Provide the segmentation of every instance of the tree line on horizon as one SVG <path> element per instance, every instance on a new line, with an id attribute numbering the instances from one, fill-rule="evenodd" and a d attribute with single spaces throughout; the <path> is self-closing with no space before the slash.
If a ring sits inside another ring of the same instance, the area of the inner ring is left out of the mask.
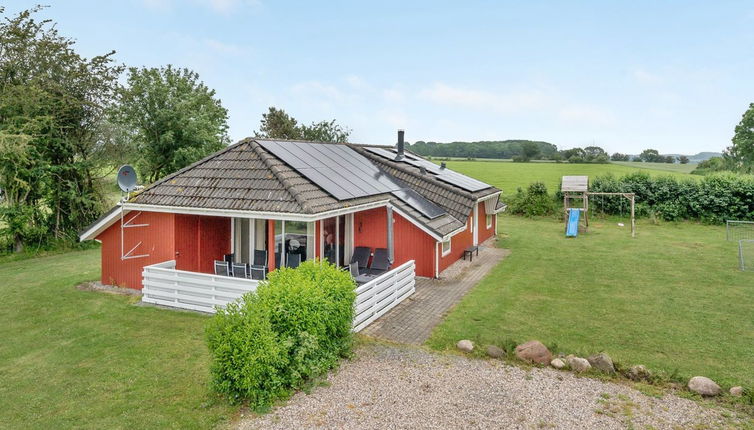
<path id="1" fill-rule="evenodd" d="M 549 142 L 524 140 L 504 140 L 502 141 L 483 141 L 469 142 L 457 141 L 448 143 L 419 141 L 408 145 L 408 148 L 419 155 L 436 158 L 495 159 L 511 159 L 516 162 L 526 162 L 534 160 L 548 160 L 558 162 L 581 163 L 607 163 L 611 161 L 624 161 L 666 163 L 676 163 L 686 164 L 690 161 L 687 156 L 683 155 L 678 156 L 662 155 L 655 149 L 645 149 L 638 157 L 616 152 L 610 155 L 602 148 L 598 146 L 577 147 L 563 150 L 558 150 L 557 146 Z"/>

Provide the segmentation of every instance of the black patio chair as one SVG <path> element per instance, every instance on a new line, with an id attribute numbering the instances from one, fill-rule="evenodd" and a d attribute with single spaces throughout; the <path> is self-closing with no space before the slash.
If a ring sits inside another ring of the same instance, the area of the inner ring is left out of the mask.
<path id="1" fill-rule="evenodd" d="M 265 280 L 267 271 L 265 266 L 253 265 L 249 266 L 250 271 L 250 275 L 251 279 L 256 280 Z"/>
<path id="2" fill-rule="evenodd" d="M 358 263 L 358 267 L 361 269 L 367 269 L 369 260 L 371 253 L 371 248 L 367 247 L 355 247 L 350 263 Z"/>
<path id="3" fill-rule="evenodd" d="M 214 260 L 214 269 L 215 275 L 224 276 L 231 276 L 231 273 L 228 266 L 228 262 L 224 261 L 216 260 Z"/>
<path id="4" fill-rule="evenodd" d="M 233 263 L 232 266 L 232 276 L 238 278 L 243 278 L 247 279 L 249 278 L 249 274 L 248 265 L 244 263 Z"/>
<path id="5" fill-rule="evenodd" d="M 388 254 L 388 250 L 384 248 L 376 248 L 369 269 L 367 273 L 371 275 L 379 275 L 389 271 L 390 265 Z"/>
<path id="6" fill-rule="evenodd" d="M 300 265 L 301 261 L 301 254 L 288 254 L 287 260 L 287 267 L 293 268 L 297 268 Z"/>
<path id="7" fill-rule="evenodd" d="M 254 250 L 254 257 L 252 263 L 253 265 L 267 267 L 267 261 L 268 255 L 266 250 Z"/>

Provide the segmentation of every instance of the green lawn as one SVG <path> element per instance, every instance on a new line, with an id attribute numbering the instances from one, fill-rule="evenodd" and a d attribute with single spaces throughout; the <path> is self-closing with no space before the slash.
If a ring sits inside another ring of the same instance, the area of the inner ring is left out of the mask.
<path id="1" fill-rule="evenodd" d="M 98 292 L 81 291 L 73 288 L 78 282 L 99 278 L 99 249 L 0 263 L 0 410 L 0 428 L 209 428 L 235 413 L 236 409 L 215 398 L 209 390 L 208 353 L 204 341 L 203 328 L 207 317 L 198 314 L 135 306 L 132 298 Z"/>
<path id="2" fill-rule="evenodd" d="M 566 240 L 563 233 L 563 224 L 552 219 L 533 220 L 505 215 L 501 220 L 502 246 L 512 250 L 512 254 L 466 296 L 435 331 L 428 343 L 435 349 L 452 349 L 459 339 L 468 338 L 480 344 L 505 344 L 506 340 L 524 341 L 535 338 L 566 353 L 588 354 L 605 350 L 622 365 L 641 364 L 670 373 L 677 369 L 680 376 L 706 375 L 725 385 L 754 386 L 754 317 L 754 273 L 738 271 L 736 243 L 725 241 L 725 227 L 689 223 L 654 225 L 640 219 L 637 239 L 631 239 L 628 228 L 617 226 L 616 221 L 596 221 L 588 234 Z"/>
<path id="3" fill-rule="evenodd" d="M 517 187 L 525 187 L 535 181 L 541 181 L 545 183 L 550 194 L 557 191 L 562 176 L 569 175 L 587 175 L 591 178 L 611 172 L 616 176 L 620 176 L 638 171 L 646 172 L 652 175 L 671 175 L 686 178 L 698 178 L 695 176 L 680 172 L 663 171 L 655 169 L 640 168 L 629 165 L 607 164 L 534 163 L 518 163 L 499 161 L 446 161 L 448 168 L 473 177 L 502 189 L 505 195 L 515 194 Z"/>

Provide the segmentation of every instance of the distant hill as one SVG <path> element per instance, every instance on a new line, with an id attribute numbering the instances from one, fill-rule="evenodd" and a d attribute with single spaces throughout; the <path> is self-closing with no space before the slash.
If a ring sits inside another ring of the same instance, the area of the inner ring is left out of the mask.
<path id="1" fill-rule="evenodd" d="M 418 141 L 412 144 L 406 145 L 408 149 L 422 156 L 441 157 L 477 158 L 498 159 L 509 159 L 522 154 L 522 144 L 526 142 L 534 142 L 539 148 L 541 153 L 540 157 L 547 158 L 557 153 L 557 146 L 548 142 L 540 141 L 518 140 L 504 140 L 502 141 L 485 141 L 465 142 L 461 141 L 442 143 L 444 142 L 432 142 Z"/>

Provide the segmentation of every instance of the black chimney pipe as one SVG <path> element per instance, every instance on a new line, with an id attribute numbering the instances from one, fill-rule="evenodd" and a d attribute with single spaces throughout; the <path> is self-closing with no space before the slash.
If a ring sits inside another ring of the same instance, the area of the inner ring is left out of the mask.
<path id="1" fill-rule="evenodd" d="M 404 157 L 404 145 L 405 147 L 404 136 L 405 132 L 404 131 L 399 129 L 398 132 L 398 140 L 396 150 L 397 148 L 397 154 L 396 159 L 400 159 Z"/>

